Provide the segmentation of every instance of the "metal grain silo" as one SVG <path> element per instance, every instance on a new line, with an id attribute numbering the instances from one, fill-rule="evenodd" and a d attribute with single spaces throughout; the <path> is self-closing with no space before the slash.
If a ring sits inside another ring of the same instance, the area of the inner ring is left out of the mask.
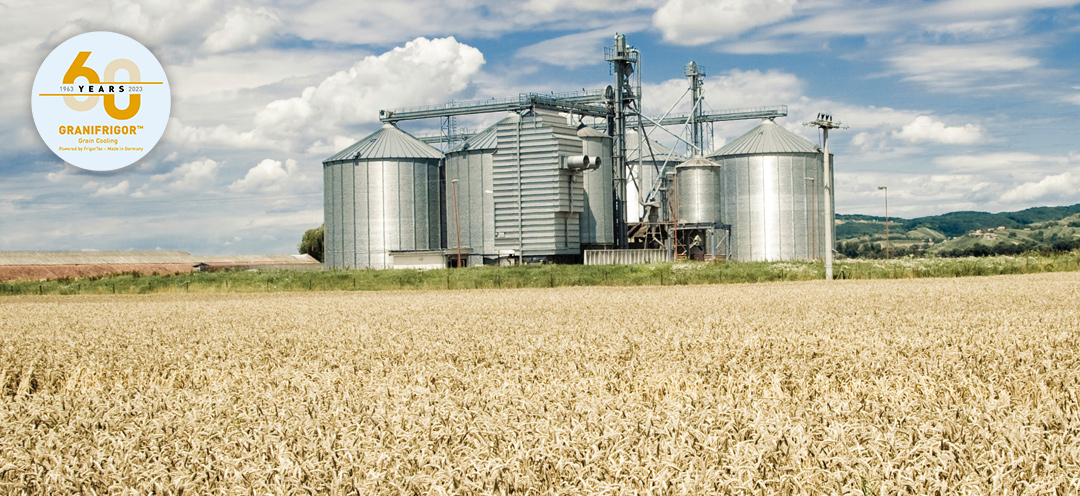
<path id="1" fill-rule="evenodd" d="M 733 259 L 743 261 L 766 261 L 818 259 L 824 255 L 825 227 L 825 201 L 822 192 L 824 173 L 822 152 L 816 145 L 776 124 L 770 119 L 710 155 L 721 167 L 721 222 L 730 225 L 730 253 Z"/>
<path id="2" fill-rule="evenodd" d="M 583 172 L 583 184 L 585 192 L 585 206 L 580 223 L 582 245 L 610 245 L 615 243 L 614 222 L 614 202 L 612 158 L 613 139 L 606 134 L 588 126 L 579 128 L 577 135 L 582 141 L 583 154 L 590 157 L 600 157 L 602 165 L 598 168 Z"/>
<path id="3" fill-rule="evenodd" d="M 440 250 L 443 243 L 443 212 L 442 153 L 390 124 L 386 124 L 378 131 L 324 161 L 325 251 L 327 265 L 331 267 L 355 267 L 388 268 L 392 263 L 390 252 L 400 250 Z"/>
<path id="4" fill-rule="evenodd" d="M 458 220 L 460 220 L 460 231 L 462 250 L 468 257 L 468 266 L 484 265 L 485 259 L 491 261 L 498 258 L 498 252 L 495 246 L 495 216 L 492 160 L 497 148 L 497 123 L 477 134 L 446 154 L 445 165 L 445 175 L 448 185 L 457 178 L 457 215 L 454 214 L 453 186 L 448 186 L 445 209 L 447 215 L 448 253 L 453 253 L 457 247 Z M 517 116 L 501 120 L 512 120 Z"/>
<path id="5" fill-rule="evenodd" d="M 677 198 L 677 220 L 679 224 L 691 224 L 714 225 L 721 223 L 721 202 L 722 168 L 717 162 L 700 157 L 694 157 L 676 166 L 676 173 L 675 186 Z"/>

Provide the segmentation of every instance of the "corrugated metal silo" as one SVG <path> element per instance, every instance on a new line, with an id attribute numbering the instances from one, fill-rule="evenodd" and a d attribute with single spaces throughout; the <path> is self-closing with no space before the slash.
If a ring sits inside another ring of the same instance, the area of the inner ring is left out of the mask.
<path id="1" fill-rule="evenodd" d="M 447 183 L 457 178 L 458 212 L 462 248 L 468 255 L 468 266 L 482 265 L 485 259 L 499 258 L 495 244 L 494 196 L 493 175 L 493 157 L 497 148 L 497 123 L 474 136 L 446 154 L 445 173 Z M 452 194 L 453 188 L 448 185 L 445 209 L 447 216 L 448 250 L 452 253 L 456 248 L 456 224 Z M 503 120 L 513 120 L 517 116 L 511 116 Z"/>
<path id="2" fill-rule="evenodd" d="M 610 245 L 615 242 L 614 223 L 614 204 L 612 156 L 613 139 L 606 134 L 587 126 L 579 129 L 576 135 L 582 140 L 583 154 L 590 157 L 600 157 L 602 165 L 598 168 L 583 172 L 585 206 L 581 219 L 581 245 Z"/>
<path id="3" fill-rule="evenodd" d="M 331 267 L 357 267 L 386 268 L 392 265 L 390 252 L 398 250 L 437 250 L 442 248 L 444 235 L 443 210 L 442 153 L 390 124 L 386 124 L 378 131 L 324 161 L 325 248 L 327 265 Z"/>
<path id="4" fill-rule="evenodd" d="M 676 166 L 676 183 L 678 207 L 677 214 L 677 219 L 680 224 L 702 224 L 715 225 L 721 223 L 721 193 L 722 177 L 721 166 L 714 161 L 699 157 L 694 157 Z"/>
<path id="5" fill-rule="evenodd" d="M 825 201 L 822 192 L 824 173 L 822 151 L 815 145 L 767 119 L 760 125 L 710 155 L 721 167 L 722 180 L 720 213 L 722 222 L 731 226 L 730 252 L 733 259 L 744 261 L 804 260 L 821 258 L 824 254 L 825 228 Z"/>

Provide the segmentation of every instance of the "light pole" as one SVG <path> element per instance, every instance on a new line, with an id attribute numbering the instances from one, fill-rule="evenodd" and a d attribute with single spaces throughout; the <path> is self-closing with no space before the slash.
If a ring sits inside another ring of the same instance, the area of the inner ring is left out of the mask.
<path id="1" fill-rule="evenodd" d="M 883 190 L 885 194 L 885 221 L 886 243 L 886 259 L 889 260 L 890 258 L 890 251 L 889 228 L 888 199 L 887 188 L 886 186 L 879 186 L 877 190 Z"/>

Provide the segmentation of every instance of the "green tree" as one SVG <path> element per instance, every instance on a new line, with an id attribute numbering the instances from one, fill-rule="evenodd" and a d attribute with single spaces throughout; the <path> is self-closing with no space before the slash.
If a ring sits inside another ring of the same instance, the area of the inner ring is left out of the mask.
<path id="1" fill-rule="evenodd" d="M 301 241 L 298 247 L 298 251 L 303 254 L 307 254 L 321 262 L 323 261 L 324 249 L 324 225 L 320 227 L 308 230 L 304 233 Z"/>

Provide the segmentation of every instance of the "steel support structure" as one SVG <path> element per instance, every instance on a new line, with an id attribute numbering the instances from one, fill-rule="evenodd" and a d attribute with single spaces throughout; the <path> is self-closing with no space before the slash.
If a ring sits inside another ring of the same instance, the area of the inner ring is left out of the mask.
<path id="1" fill-rule="evenodd" d="M 612 110 L 608 124 L 608 133 L 613 139 L 613 155 L 612 159 L 614 190 L 614 206 L 613 211 L 616 248 L 624 250 L 628 246 L 626 211 L 627 213 L 626 191 L 627 147 L 626 138 L 627 118 L 637 98 L 631 79 L 639 60 L 639 54 L 636 49 L 627 46 L 625 36 L 618 33 L 614 39 L 614 46 L 605 49 L 605 58 L 611 65 L 611 70 L 615 80 L 611 102 Z"/>
<path id="2" fill-rule="evenodd" d="M 692 155 L 703 156 L 705 148 L 702 125 L 702 119 L 703 84 L 706 73 L 704 66 L 700 66 L 695 62 L 690 62 L 685 68 L 684 75 L 689 79 L 690 85 L 692 107 L 689 118 L 689 123 L 691 134 Z"/>

